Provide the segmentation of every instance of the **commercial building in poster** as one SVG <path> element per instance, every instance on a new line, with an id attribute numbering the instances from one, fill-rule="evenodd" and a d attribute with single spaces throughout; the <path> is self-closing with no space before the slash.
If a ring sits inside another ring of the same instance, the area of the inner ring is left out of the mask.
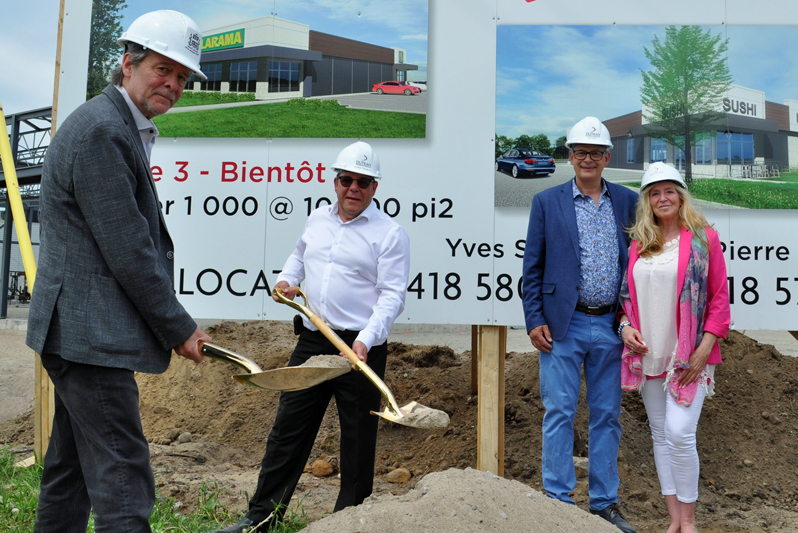
<path id="1" fill-rule="evenodd" d="M 704 133 L 692 148 L 692 172 L 695 177 L 748 177 L 771 176 L 798 165 L 798 100 L 785 100 L 783 104 L 767 101 L 764 92 L 732 84 L 717 109 L 724 115 L 712 130 Z M 685 155 L 683 150 L 668 143 L 651 132 L 651 125 L 645 119 L 646 112 L 645 108 L 628 114 L 603 121 L 610 132 L 614 148 L 609 167 L 644 170 L 653 162 L 662 161 L 681 169 L 685 169 Z"/>
<path id="2" fill-rule="evenodd" d="M 203 30 L 201 68 L 208 78 L 206 82 L 193 77 L 191 91 L 254 92 L 256 99 L 263 100 L 369 92 L 373 84 L 388 80 L 405 81 L 409 70 L 417 70 L 418 66 L 406 63 L 406 50 L 379 46 L 312 30 L 308 25 L 268 16 L 232 25 Z"/>

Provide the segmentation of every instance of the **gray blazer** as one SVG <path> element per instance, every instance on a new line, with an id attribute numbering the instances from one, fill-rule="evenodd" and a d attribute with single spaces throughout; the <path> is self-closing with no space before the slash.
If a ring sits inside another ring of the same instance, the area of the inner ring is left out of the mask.
<path id="1" fill-rule="evenodd" d="M 164 372 L 168 366 L 172 348 L 189 338 L 197 325 L 177 300 L 174 290 L 173 244 L 166 228 L 145 151 L 129 107 L 117 89 L 110 85 L 105 91 L 73 112 L 57 130 L 45 156 L 41 189 L 41 243 L 28 323 L 27 344 L 39 353 L 56 353 L 68 361 L 154 373 Z"/>

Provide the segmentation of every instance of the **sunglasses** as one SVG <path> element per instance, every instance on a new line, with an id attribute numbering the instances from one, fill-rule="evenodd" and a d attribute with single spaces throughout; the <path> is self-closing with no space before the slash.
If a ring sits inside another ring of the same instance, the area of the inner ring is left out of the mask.
<path id="1" fill-rule="evenodd" d="M 376 181 L 372 178 L 357 178 L 357 179 L 347 176 L 340 176 L 336 178 L 339 182 L 342 187 L 347 188 L 351 186 L 353 181 L 356 181 L 360 189 L 367 189 L 371 184 Z"/>

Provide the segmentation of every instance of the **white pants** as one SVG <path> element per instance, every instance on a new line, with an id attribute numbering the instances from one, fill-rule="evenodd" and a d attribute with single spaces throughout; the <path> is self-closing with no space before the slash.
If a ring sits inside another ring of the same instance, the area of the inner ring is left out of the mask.
<path id="1" fill-rule="evenodd" d="M 706 393 L 706 386 L 699 385 L 693 402 L 688 408 L 677 403 L 670 394 L 663 389 L 665 379 L 650 379 L 645 384 L 641 392 L 649 420 L 654 446 L 654 457 L 662 492 L 664 496 L 675 495 L 681 503 L 694 503 L 698 497 L 699 461 L 696 444 L 696 430 Z"/>

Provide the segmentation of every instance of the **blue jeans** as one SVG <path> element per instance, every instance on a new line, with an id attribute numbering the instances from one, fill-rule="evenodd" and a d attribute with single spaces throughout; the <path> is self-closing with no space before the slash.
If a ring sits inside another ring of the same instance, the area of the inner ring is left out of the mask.
<path id="1" fill-rule="evenodd" d="M 583 365 L 587 391 L 586 396 L 589 413 L 589 493 L 591 509 L 601 510 L 618 501 L 617 494 L 619 483 L 617 464 L 621 430 L 619 419 L 622 393 L 620 379 L 622 343 L 613 330 L 614 313 L 597 316 L 591 316 L 575 311 L 567 333 L 562 340 L 553 342 L 551 353 L 540 353 L 540 383 L 542 400 L 546 411 L 543 421 L 542 475 L 544 488 L 551 497 L 570 504 L 574 503 L 569 494 L 577 486 L 573 462 L 574 424 L 581 384 L 581 369 Z"/>
<path id="2" fill-rule="evenodd" d="M 55 386 L 55 410 L 52 434 L 45 458 L 34 533 L 86 533 L 90 510 L 94 508 L 95 532 L 150 533 L 149 518 L 155 502 L 154 478 L 150 464 L 149 447 L 142 430 L 138 405 L 139 395 L 133 372 L 129 370 L 73 363 L 51 354 L 42 354 L 42 362 Z"/>

